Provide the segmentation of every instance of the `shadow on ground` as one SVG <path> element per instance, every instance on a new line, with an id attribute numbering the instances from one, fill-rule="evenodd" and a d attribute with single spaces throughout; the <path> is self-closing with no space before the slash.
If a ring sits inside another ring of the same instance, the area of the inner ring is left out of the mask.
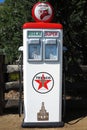
<path id="1" fill-rule="evenodd" d="M 74 120 L 78 120 L 76 122 L 82 119 L 87 116 L 87 97 L 86 99 L 82 99 L 78 100 L 70 99 L 66 101 L 66 110 L 64 120 L 64 122 L 68 123 L 69 122 Z"/>
<path id="2" fill-rule="evenodd" d="M 19 114 L 19 112 L 18 105 L 17 107 L 13 107 L 5 108 L 3 113 L 5 114 L 3 115 L 14 114 Z"/>
<path id="3" fill-rule="evenodd" d="M 74 120 L 78 120 L 76 122 L 82 119 L 87 116 L 87 82 L 79 82 L 70 84 L 68 82 L 68 86 L 66 83 L 66 98 L 65 109 L 66 107 L 65 112 L 64 122 L 66 122 L 66 123 Z"/>

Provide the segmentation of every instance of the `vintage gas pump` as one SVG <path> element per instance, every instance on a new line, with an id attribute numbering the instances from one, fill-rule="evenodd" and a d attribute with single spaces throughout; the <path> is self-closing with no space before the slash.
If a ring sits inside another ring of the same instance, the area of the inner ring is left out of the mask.
<path id="1" fill-rule="evenodd" d="M 48 23 L 52 18 L 53 17 L 51 5 L 47 3 L 38 2 L 34 7 L 32 11 L 34 18 L 38 22 L 33 22 L 25 23 L 23 26 L 23 70 L 24 78 L 23 76 L 24 82 L 24 118 L 22 126 L 25 127 L 56 127 L 63 126 L 64 124 L 62 120 L 62 54 L 63 34 L 63 28 L 61 24 L 53 23 Z M 38 14 L 39 16 L 36 15 Z"/>

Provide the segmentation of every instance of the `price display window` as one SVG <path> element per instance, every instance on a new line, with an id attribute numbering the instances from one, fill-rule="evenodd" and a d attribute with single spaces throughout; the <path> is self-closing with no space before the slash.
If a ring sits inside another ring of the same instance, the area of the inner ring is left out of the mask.
<path id="1" fill-rule="evenodd" d="M 40 41 L 41 40 L 33 39 L 35 40 L 30 40 L 30 43 L 28 43 L 28 60 L 31 61 L 41 61 L 42 59 L 42 45 Z"/>
<path id="2" fill-rule="evenodd" d="M 45 61 L 58 61 L 58 52 L 59 54 L 58 49 L 58 44 L 56 40 L 54 39 L 50 40 L 47 40 L 45 44 L 45 52 L 44 57 Z"/>

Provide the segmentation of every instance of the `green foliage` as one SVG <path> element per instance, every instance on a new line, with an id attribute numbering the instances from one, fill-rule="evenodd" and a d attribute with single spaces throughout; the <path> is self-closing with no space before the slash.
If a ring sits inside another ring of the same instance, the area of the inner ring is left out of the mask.
<path id="1" fill-rule="evenodd" d="M 7 61 L 11 63 L 13 63 L 18 57 L 18 50 L 19 46 L 23 44 L 22 41 L 23 41 L 22 34 L 22 26 L 24 23 L 32 20 L 31 15 L 31 8 L 32 10 L 34 0 L 29 2 L 28 0 L 24 1 L 26 0 L 6 0 L 4 4 L 3 3 L 3 8 L 0 9 L 0 48 L 2 48 L 5 52 L 7 57 Z"/>
<path id="2" fill-rule="evenodd" d="M 18 81 L 19 79 L 19 74 L 17 73 L 10 73 L 8 77 L 9 79 L 7 80 L 12 81 Z"/>

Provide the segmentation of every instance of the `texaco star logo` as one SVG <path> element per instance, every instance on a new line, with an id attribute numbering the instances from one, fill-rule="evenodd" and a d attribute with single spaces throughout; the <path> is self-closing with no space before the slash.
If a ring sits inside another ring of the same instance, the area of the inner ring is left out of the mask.
<path id="1" fill-rule="evenodd" d="M 33 87 L 35 90 L 36 91 L 39 93 L 45 94 L 46 93 L 52 90 L 53 86 L 54 86 L 54 82 L 53 78 L 49 73 L 45 72 L 41 72 L 37 74 L 36 74 L 33 79 L 32 82 Z"/>

